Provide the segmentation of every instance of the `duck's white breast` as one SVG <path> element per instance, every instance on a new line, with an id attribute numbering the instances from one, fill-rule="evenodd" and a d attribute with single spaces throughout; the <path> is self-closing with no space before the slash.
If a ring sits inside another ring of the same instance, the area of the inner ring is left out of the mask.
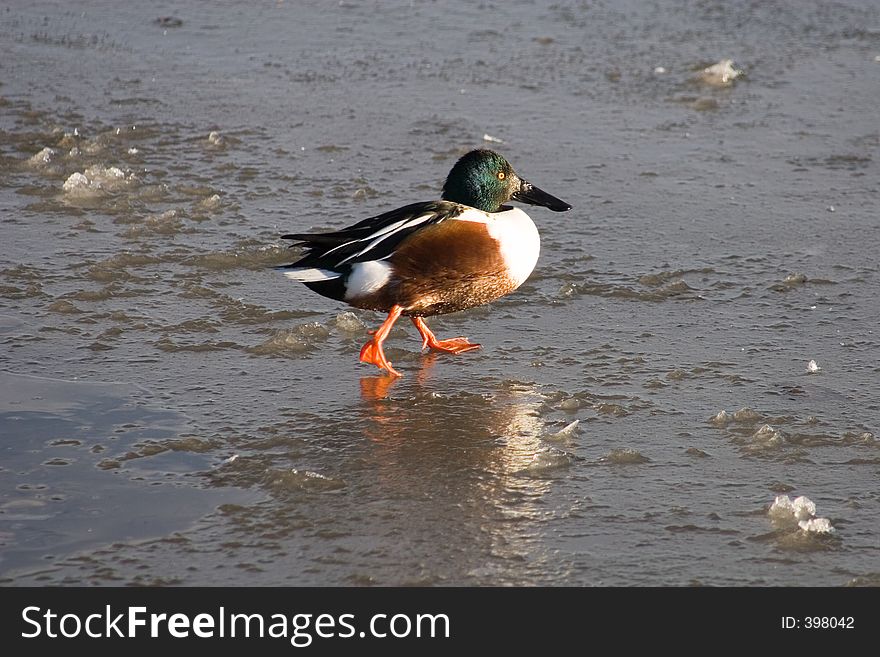
<path id="1" fill-rule="evenodd" d="M 518 208 L 512 208 L 498 213 L 487 213 L 474 209 L 465 212 L 455 220 L 472 221 L 485 224 L 490 236 L 497 241 L 510 277 L 518 287 L 527 279 L 536 266 L 540 251 L 540 238 L 535 224 L 525 212 Z"/>

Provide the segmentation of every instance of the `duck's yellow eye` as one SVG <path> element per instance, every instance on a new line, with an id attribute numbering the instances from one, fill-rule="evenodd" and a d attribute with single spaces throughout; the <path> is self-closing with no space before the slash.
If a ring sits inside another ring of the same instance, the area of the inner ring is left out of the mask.
<path id="1" fill-rule="evenodd" d="M 500 170 L 497 174 L 497 178 L 500 180 L 504 180 L 506 176 L 505 172 L 501 171 Z"/>

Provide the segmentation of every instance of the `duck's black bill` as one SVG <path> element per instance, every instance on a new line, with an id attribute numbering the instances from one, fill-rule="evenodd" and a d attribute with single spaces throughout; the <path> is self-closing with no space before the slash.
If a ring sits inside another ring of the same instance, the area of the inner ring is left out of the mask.
<path id="1" fill-rule="evenodd" d="M 545 192 L 539 188 L 525 181 L 521 181 L 521 185 L 519 191 L 515 192 L 512 197 L 515 200 L 534 205 L 543 206 L 557 212 L 567 211 L 571 209 L 571 205 Z"/>

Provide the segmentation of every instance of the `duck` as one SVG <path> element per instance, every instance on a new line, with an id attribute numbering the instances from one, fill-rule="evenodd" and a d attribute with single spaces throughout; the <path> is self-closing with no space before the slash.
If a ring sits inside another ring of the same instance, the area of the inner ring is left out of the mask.
<path id="1" fill-rule="evenodd" d="M 502 154 L 486 149 L 477 149 L 466 153 L 452 166 L 443 186 L 440 200 L 416 202 L 361 221 L 339 231 L 319 233 L 293 233 L 280 236 L 303 250 L 300 260 L 277 268 L 288 278 L 301 283 L 314 292 L 357 308 L 387 313 L 387 317 L 360 351 L 359 361 L 377 366 L 393 377 L 403 376 L 386 357 L 382 346 L 400 316 L 409 317 L 422 339 L 422 348 L 458 355 L 482 347 L 464 337 L 438 339 L 426 324 L 425 318 L 460 311 L 488 303 L 516 290 L 527 280 L 538 262 L 541 238 L 532 219 L 521 209 L 507 204 L 511 201 L 545 207 L 555 212 L 569 211 L 572 206 L 520 177 Z"/>

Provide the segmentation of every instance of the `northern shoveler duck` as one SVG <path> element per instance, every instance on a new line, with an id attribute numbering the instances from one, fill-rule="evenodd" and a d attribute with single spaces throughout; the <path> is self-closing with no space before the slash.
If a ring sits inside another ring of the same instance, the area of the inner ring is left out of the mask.
<path id="1" fill-rule="evenodd" d="M 360 360 L 381 367 L 394 376 L 401 376 L 383 354 L 383 344 L 397 318 L 408 315 L 422 337 L 422 347 L 457 354 L 481 347 L 463 337 L 438 340 L 426 325 L 424 317 L 454 312 L 488 303 L 517 289 L 533 271 L 539 255 L 540 241 L 536 226 L 524 211 L 504 204 L 513 200 L 546 207 L 557 212 L 570 210 L 571 206 L 519 177 L 505 158 L 495 152 L 481 149 L 466 153 L 452 168 L 442 189 L 442 200 L 414 203 L 365 220 L 337 232 L 282 235 L 283 239 L 295 240 L 306 249 L 303 259 L 280 268 L 288 277 L 329 298 L 343 301 L 357 308 L 388 312 L 387 318 L 360 351 Z"/>

